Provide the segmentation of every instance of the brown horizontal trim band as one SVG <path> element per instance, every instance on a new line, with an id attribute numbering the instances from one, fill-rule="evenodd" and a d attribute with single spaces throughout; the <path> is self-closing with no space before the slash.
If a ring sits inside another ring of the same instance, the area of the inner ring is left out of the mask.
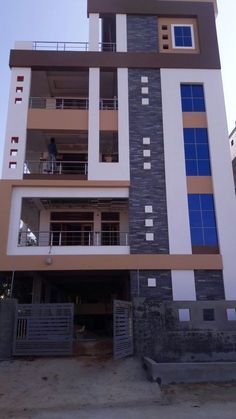
<path id="1" fill-rule="evenodd" d="M 219 254 L 219 247 L 217 246 L 193 246 L 192 249 L 192 253 L 195 254 Z"/>
<path id="2" fill-rule="evenodd" d="M 210 51 L 203 50 L 200 54 L 185 54 L 181 53 L 177 54 L 157 53 L 131 53 L 119 52 L 115 53 L 109 52 L 93 52 L 49 51 L 15 50 L 11 50 L 10 57 L 10 67 L 29 68 L 33 70 L 73 70 L 93 68 L 143 68 L 158 69 L 163 68 L 216 69 L 220 69 L 220 63 L 218 55 Z"/>
<path id="3" fill-rule="evenodd" d="M 69 255 L 53 255 L 52 251 L 52 264 L 48 266 L 45 262 L 45 258 L 49 255 L 41 256 L 8 256 L 0 258 L 1 270 L 12 270 L 12 265 L 16 271 L 28 270 L 110 270 L 112 269 L 119 270 L 193 270 L 197 269 L 202 270 L 220 270 L 223 268 L 221 255 L 191 255 L 158 255 L 160 254 L 148 255 L 139 254 L 133 255 L 77 255 L 73 256 Z"/>
<path id="4" fill-rule="evenodd" d="M 187 189 L 188 193 L 197 194 L 213 194 L 213 190 L 212 177 L 210 176 L 187 176 Z"/>
<path id="5" fill-rule="evenodd" d="M 55 188 L 59 187 L 59 188 L 63 187 L 80 188 L 127 188 L 131 185 L 129 181 L 103 181 L 81 180 L 72 179 L 74 180 L 61 179 L 59 176 L 55 180 L 56 176 L 52 175 L 49 180 L 49 177 L 42 179 L 37 179 L 28 180 L 30 179 L 16 180 L 0 180 L 0 186 L 8 186 L 9 188 L 16 187 L 50 187 Z"/>
<path id="6" fill-rule="evenodd" d="M 88 13 L 113 14 L 133 14 L 164 15 L 167 13 L 169 13 L 176 16 L 196 13 L 200 6 L 201 7 L 209 8 L 209 7 L 213 8 L 213 1 L 211 0 L 203 5 L 198 5 L 202 0 L 199 1 L 197 0 L 192 3 L 193 0 L 185 1 L 173 1 L 149 0 L 145 2 L 141 0 L 89 0 L 87 1 L 88 7 Z"/>

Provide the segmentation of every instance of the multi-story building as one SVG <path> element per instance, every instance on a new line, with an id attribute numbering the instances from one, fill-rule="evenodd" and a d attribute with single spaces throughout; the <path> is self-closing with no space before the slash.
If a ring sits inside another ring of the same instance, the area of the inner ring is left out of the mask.
<path id="1" fill-rule="evenodd" d="M 158 346 L 164 330 L 170 329 L 170 306 L 172 323 L 186 342 L 186 329 L 201 331 L 220 328 L 231 328 L 236 318 L 236 279 L 234 262 L 236 254 L 235 198 L 227 134 L 227 128 L 215 23 L 217 9 L 216 0 L 149 0 L 145 2 L 138 0 L 88 0 L 89 43 L 55 43 L 17 43 L 9 56 L 12 75 L 1 187 L 1 228 L 0 261 L 2 274 L 13 278 L 13 295 L 22 303 L 59 302 L 70 301 L 76 304 L 79 321 L 91 332 L 111 333 L 112 300 L 116 299 L 133 301 L 135 346 L 138 352 L 161 356 Z M 208 344 L 215 342 L 213 334 L 208 333 Z M 50 147 L 54 143 L 54 153 Z"/>
<path id="2" fill-rule="evenodd" d="M 234 128 L 230 134 L 229 137 L 230 145 L 231 157 L 233 170 L 234 180 L 235 188 L 236 186 L 236 128 Z"/>

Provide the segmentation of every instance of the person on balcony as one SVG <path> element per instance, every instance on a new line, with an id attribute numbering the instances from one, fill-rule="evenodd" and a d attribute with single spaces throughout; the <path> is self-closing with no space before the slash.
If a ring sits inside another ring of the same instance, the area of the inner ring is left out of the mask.
<path id="1" fill-rule="evenodd" d="M 48 172 L 52 173 L 52 174 L 56 172 L 56 165 L 57 149 L 55 142 L 55 138 L 51 138 L 50 141 L 50 143 L 48 145 Z"/>

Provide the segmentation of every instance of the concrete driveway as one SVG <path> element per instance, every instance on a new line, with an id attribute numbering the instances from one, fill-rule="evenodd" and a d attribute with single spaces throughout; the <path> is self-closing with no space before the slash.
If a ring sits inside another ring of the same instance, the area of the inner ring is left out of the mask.
<path id="1" fill-rule="evenodd" d="M 133 357 L 118 361 L 86 357 L 87 358 L 62 358 L 19 360 L 0 362 L 0 419 L 142 419 L 186 419 L 194 418 L 221 419 L 236 419 L 236 384 L 228 383 L 217 385 L 210 384 L 192 385 L 171 385 L 161 391 L 158 385 L 147 381 L 139 359 Z"/>

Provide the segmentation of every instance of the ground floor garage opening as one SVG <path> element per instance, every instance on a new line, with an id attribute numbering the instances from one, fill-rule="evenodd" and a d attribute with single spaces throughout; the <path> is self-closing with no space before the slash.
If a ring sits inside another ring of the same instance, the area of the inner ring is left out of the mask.
<path id="1" fill-rule="evenodd" d="M 114 301 L 130 301 L 130 276 L 129 271 L 87 271 L 66 271 L 30 272 L 18 272 L 14 274 L 14 280 L 12 286 L 12 296 L 17 299 L 20 304 L 58 304 L 69 303 L 73 304 L 74 315 L 73 320 L 74 324 L 73 329 L 73 341 L 74 353 L 78 355 L 112 355 L 113 349 L 114 327 Z"/>

